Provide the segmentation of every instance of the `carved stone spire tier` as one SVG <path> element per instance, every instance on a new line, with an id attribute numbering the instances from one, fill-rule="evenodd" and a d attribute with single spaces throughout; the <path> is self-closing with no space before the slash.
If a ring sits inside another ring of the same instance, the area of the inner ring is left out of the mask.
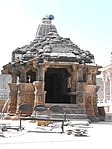
<path id="1" fill-rule="evenodd" d="M 42 24 L 39 25 L 37 30 L 35 38 L 42 37 L 46 36 L 47 34 L 48 33 L 53 30 L 55 30 L 55 32 L 57 32 L 56 28 L 53 24 L 52 26 L 51 18 L 49 16 L 45 16 L 42 20 Z"/>

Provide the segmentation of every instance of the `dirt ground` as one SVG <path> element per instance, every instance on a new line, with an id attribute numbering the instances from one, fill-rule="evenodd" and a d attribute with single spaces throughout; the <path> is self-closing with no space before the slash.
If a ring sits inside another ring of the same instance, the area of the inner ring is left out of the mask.
<path id="1" fill-rule="evenodd" d="M 27 149 L 32 148 L 50 149 L 57 148 L 55 149 L 62 148 L 66 149 L 71 148 L 83 149 L 98 148 L 111 148 L 112 136 L 112 122 L 104 122 L 92 123 L 87 126 L 85 124 L 68 126 L 68 125 L 64 127 L 65 132 L 63 133 L 61 133 L 61 131 L 60 124 L 52 128 L 51 126 L 49 127 L 39 126 L 38 127 L 36 123 L 23 122 L 23 126 L 25 126 L 25 129 L 21 131 L 12 130 L 4 131 L 5 132 L 0 131 L 0 148 L 6 149 L 7 148 L 14 149 L 17 147 L 22 147 L 22 148 L 26 147 Z M 86 129 L 88 133 L 87 132 L 87 136 L 76 136 L 72 133 L 69 135 L 67 134 L 68 130 L 74 130 L 78 127 L 79 129 L 79 125 L 81 129 Z M 13 125 L 19 126 L 19 121 L 15 121 L 17 122 L 13 122 Z"/>

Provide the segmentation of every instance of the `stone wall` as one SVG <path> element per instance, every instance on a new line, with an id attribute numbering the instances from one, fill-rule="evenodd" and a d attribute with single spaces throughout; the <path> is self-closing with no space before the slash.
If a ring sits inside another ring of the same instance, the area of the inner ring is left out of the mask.
<path id="1" fill-rule="evenodd" d="M 8 99 L 9 97 L 9 88 L 8 83 L 11 83 L 12 77 L 11 79 L 11 75 L 7 74 L 4 74 L 0 75 L 0 99 Z"/>

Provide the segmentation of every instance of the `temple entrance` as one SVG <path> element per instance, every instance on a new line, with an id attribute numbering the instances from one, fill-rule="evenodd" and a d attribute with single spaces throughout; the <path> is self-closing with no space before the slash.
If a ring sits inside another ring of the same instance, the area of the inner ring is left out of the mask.
<path id="1" fill-rule="evenodd" d="M 66 68 L 48 68 L 46 73 L 45 74 L 45 85 L 46 97 L 46 101 L 44 102 L 49 103 L 70 103 L 70 98 L 67 94 L 67 91 L 68 93 L 70 89 L 68 87 L 67 89 L 68 78 L 70 75 Z"/>

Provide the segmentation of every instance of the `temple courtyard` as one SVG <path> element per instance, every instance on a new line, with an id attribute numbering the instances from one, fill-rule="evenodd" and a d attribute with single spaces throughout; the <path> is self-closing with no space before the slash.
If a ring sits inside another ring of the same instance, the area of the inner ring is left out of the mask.
<path id="1" fill-rule="evenodd" d="M 112 128 L 112 122 L 105 122 L 89 123 L 85 121 L 79 121 L 76 120 L 71 122 L 65 126 L 64 127 L 64 133 L 61 133 L 61 130 L 60 125 L 58 122 L 55 126 L 54 124 L 49 126 L 37 126 L 37 122 L 33 122 L 25 121 L 22 122 L 22 126 L 24 127 L 24 130 L 20 131 L 10 129 L 6 131 L 1 131 L 0 129 L 0 148 L 7 149 L 5 148 L 15 149 L 16 147 L 19 148 L 38 148 L 44 149 L 59 148 L 65 148 L 63 149 L 72 148 L 84 149 L 97 148 L 107 148 L 107 147 L 111 148 L 112 140 L 111 142 L 112 134 L 111 132 Z M 77 136 L 74 135 L 73 130 L 78 129 L 76 128 L 84 129 L 82 130 L 87 130 L 87 135 Z M 19 126 L 19 120 L 14 121 L 6 120 L 1 120 L 0 123 L 6 123 L 7 125 L 11 124 L 11 126 Z M 72 131 L 72 133 L 68 135 L 68 131 Z"/>

